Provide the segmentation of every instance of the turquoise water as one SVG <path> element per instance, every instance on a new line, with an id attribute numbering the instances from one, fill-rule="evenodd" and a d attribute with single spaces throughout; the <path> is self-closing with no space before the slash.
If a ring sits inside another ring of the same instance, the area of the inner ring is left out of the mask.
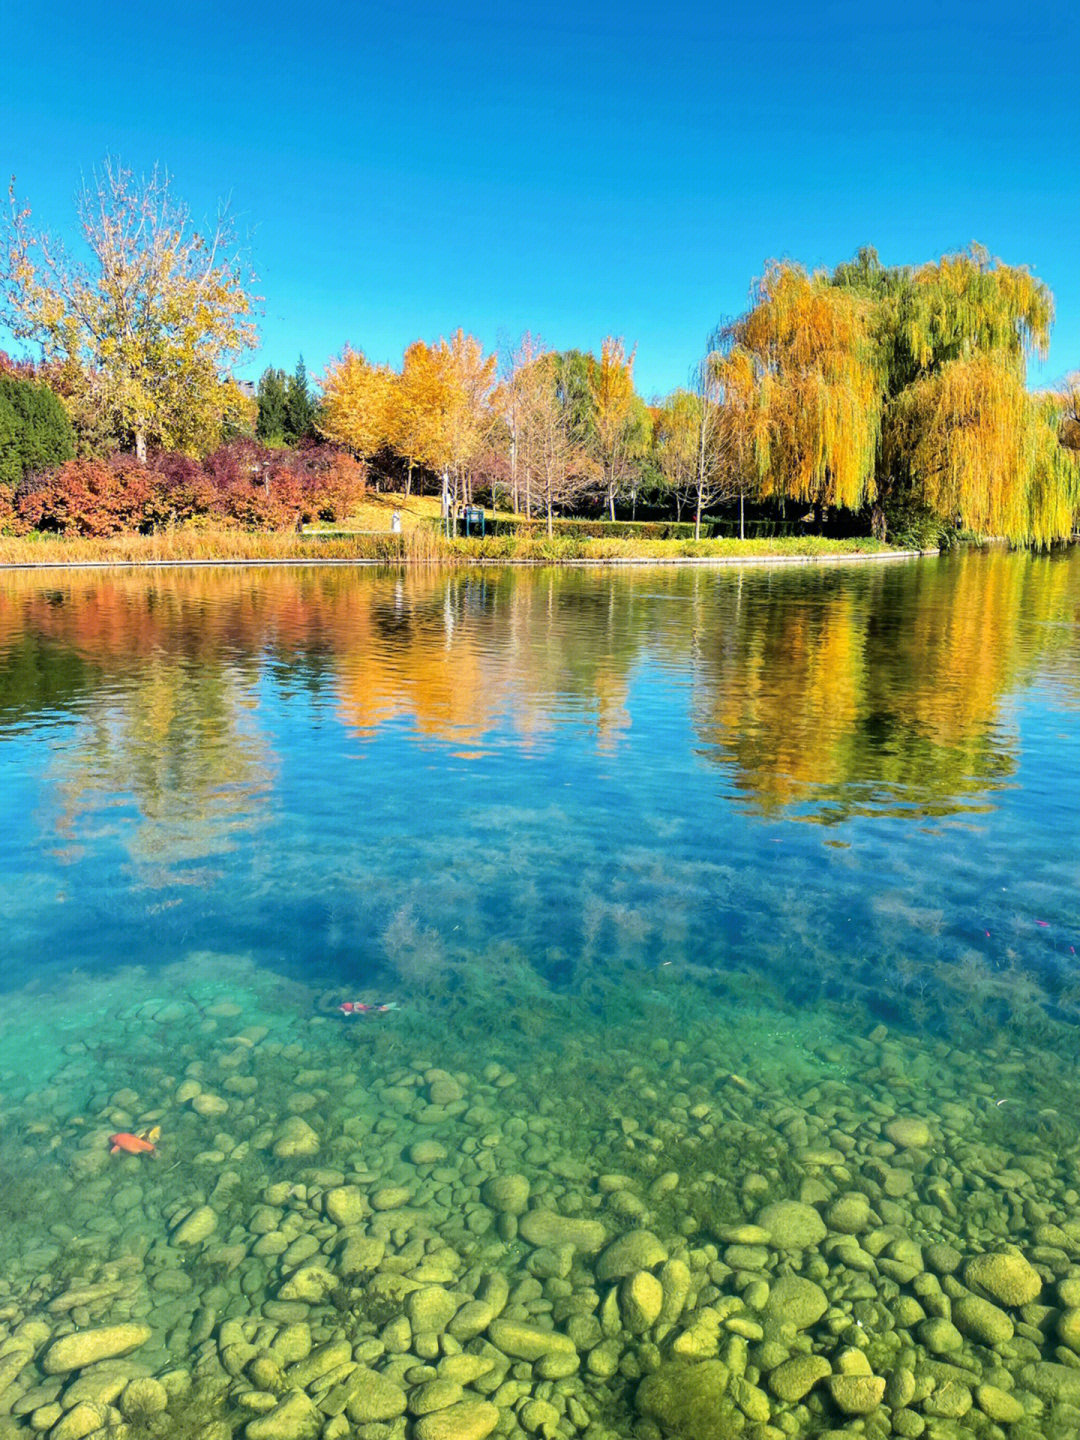
<path id="1" fill-rule="evenodd" d="M 1080 1417 L 1080 1185 L 1076 1066 L 1080 560 L 1071 553 L 772 570 L 364 571 L 305 569 L 12 573 L 0 577 L 0 914 L 4 920 L 0 1084 L 0 1433 L 300 1437 L 626 1436 L 1076 1434 Z M 67 1365 L 61 1340 L 124 1323 L 132 1345 Z M 1009 1296 L 972 1262 L 1010 1245 L 1023 1256 Z M 161 1131 L 156 1155 L 110 1154 L 110 1133 Z M 827 1366 L 800 1396 L 782 1367 L 810 1356 Z M 792 1277 L 811 1287 L 807 1324 L 783 1297 Z M 807 1234 L 795 1245 L 774 1206 L 794 1201 Z M 701 1404 L 689 1419 L 669 1398 L 695 1391 Z M 347 1017 L 343 1001 L 394 1008 Z M 634 1264 L 605 1258 L 620 1235 Z"/>

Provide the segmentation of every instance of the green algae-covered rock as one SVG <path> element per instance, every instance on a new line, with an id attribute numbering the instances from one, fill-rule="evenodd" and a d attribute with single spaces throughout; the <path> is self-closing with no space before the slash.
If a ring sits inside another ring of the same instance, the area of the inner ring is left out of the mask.
<path id="1" fill-rule="evenodd" d="M 770 1373 L 768 1380 L 769 1387 L 779 1400 L 789 1404 L 799 1403 L 816 1384 L 830 1374 L 830 1363 L 821 1355 L 803 1355 L 787 1360 Z"/>
<path id="2" fill-rule="evenodd" d="M 565 1217 L 544 1209 L 538 1209 L 524 1214 L 519 1221 L 519 1235 L 530 1244 L 537 1247 L 552 1248 L 567 1244 L 584 1253 L 591 1254 L 600 1250 L 606 1239 L 605 1227 L 598 1221 L 577 1217 Z"/>
<path id="3" fill-rule="evenodd" d="M 963 1336 L 954 1324 L 942 1317 L 932 1317 L 920 1323 L 917 1333 L 920 1343 L 933 1354 L 942 1355 L 960 1350 L 963 1345 Z"/>
<path id="4" fill-rule="evenodd" d="M 320 1414 L 307 1396 L 302 1391 L 293 1391 L 278 1403 L 275 1408 L 249 1422 L 244 1431 L 246 1440 L 313 1440 L 318 1434 L 321 1422 Z"/>
<path id="5" fill-rule="evenodd" d="M 217 1228 L 217 1215 L 209 1205 L 202 1205 L 191 1211 L 173 1230 L 171 1237 L 173 1245 L 193 1246 L 202 1242 Z"/>
<path id="6" fill-rule="evenodd" d="M 771 1246 L 783 1250 L 799 1250 L 818 1245 L 827 1233 L 825 1224 L 818 1212 L 810 1205 L 791 1200 L 777 1202 L 766 1207 L 757 1214 L 756 1223 L 769 1234 Z"/>
<path id="7" fill-rule="evenodd" d="M 924 1414 L 937 1418 L 958 1419 L 964 1416 L 972 1408 L 973 1398 L 969 1386 L 955 1379 L 949 1379 L 938 1385 L 922 1404 Z"/>
<path id="8" fill-rule="evenodd" d="M 597 1279 L 602 1283 L 618 1280 L 636 1271 L 649 1270 L 664 1263 L 668 1258 L 667 1248 L 652 1232 L 642 1229 L 636 1229 L 627 1232 L 609 1245 L 598 1258 L 596 1269 Z"/>
<path id="9" fill-rule="evenodd" d="M 931 1133 L 926 1121 L 918 1117 L 898 1117 L 884 1125 L 884 1135 L 897 1147 L 923 1149 L 931 1143 Z"/>
<path id="10" fill-rule="evenodd" d="M 349 1398 L 346 1405 L 346 1415 L 355 1424 L 364 1424 L 380 1421 L 389 1421 L 406 1412 L 408 1398 L 403 1388 L 388 1377 L 370 1370 L 354 1373 L 351 1381 Z"/>
<path id="11" fill-rule="evenodd" d="M 273 1153 L 277 1158 L 303 1158 L 317 1154 L 320 1144 L 318 1135 L 300 1115 L 290 1115 L 282 1124 L 275 1134 L 272 1147 Z"/>
<path id="12" fill-rule="evenodd" d="M 83 1368 L 102 1360 L 126 1355 L 143 1345 L 150 1339 L 152 1333 L 149 1326 L 139 1323 L 126 1323 L 76 1332 L 62 1337 L 53 1343 L 42 1358 L 41 1367 L 45 1374 L 52 1375 Z"/>
<path id="13" fill-rule="evenodd" d="M 494 1430 L 499 1421 L 500 1412 L 496 1406 L 487 1401 L 468 1400 L 425 1416 L 417 1421 L 412 1433 L 415 1440 L 485 1440 Z"/>
<path id="14" fill-rule="evenodd" d="M 625 1277 L 620 1285 L 619 1298 L 620 1312 L 625 1328 L 634 1333 L 639 1333 L 647 1329 L 656 1322 L 663 1304 L 663 1290 L 660 1280 L 645 1269 Z"/>
<path id="15" fill-rule="evenodd" d="M 825 1313 L 828 1307 L 828 1301 L 824 1291 L 814 1281 L 798 1276 L 783 1276 L 772 1286 L 766 1308 L 766 1314 L 782 1323 L 790 1324 L 799 1330 L 805 1329 L 816 1323 Z"/>
<path id="16" fill-rule="evenodd" d="M 518 1216 L 525 1212 L 530 1194 L 530 1183 L 527 1177 L 520 1174 L 509 1173 L 492 1176 L 485 1181 L 481 1187 L 481 1197 L 486 1205 L 498 1212 Z"/>
<path id="17" fill-rule="evenodd" d="M 576 1354 L 576 1348 L 568 1336 L 559 1332 L 544 1330 L 537 1326 L 511 1319 L 498 1318 L 492 1321 L 488 1328 L 488 1335 L 493 1345 L 505 1355 L 531 1362 L 539 1360 L 541 1356 L 554 1351 Z"/>
<path id="18" fill-rule="evenodd" d="M 860 1192 L 849 1192 L 837 1197 L 830 1206 L 826 1215 L 826 1222 L 829 1230 L 843 1234 L 858 1234 L 871 1228 L 872 1223 L 870 1203 L 868 1197 Z"/>
<path id="19" fill-rule="evenodd" d="M 1015 1424 L 1024 1419 L 1025 1413 L 1023 1405 L 1011 1394 L 991 1384 L 981 1384 L 976 1387 L 975 1398 L 978 1407 L 992 1420 L 999 1424 Z"/>
<path id="20" fill-rule="evenodd" d="M 682 1440 L 695 1440 L 708 1436 L 712 1440 L 724 1440 L 741 1432 L 746 1421 L 726 1396 L 729 1379 L 729 1370 L 720 1360 L 710 1359 L 697 1362 L 667 1362 L 642 1380 L 638 1387 L 635 1401 L 638 1412 Z"/>
<path id="21" fill-rule="evenodd" d="M 978 1293 L 1005 1306 L 1016 1308 L 1029 1303 L 1037 1298 L 1042 1288 L 1042 1279 L 1032 1265 L 1018 1252 L 1007 1251 L 973 1256 L 965 1263 L 963 1275 L 965 1284 Z"/>
<path id="22" fill-rule="evenodd" d="M 846 1415 L 867 1415 L 879 1406 L 883 1397 L 886 1383 L 884 1378 L 871 1375 L 832 1375 L 827 1383 L 835 1405 Z"/>
<path id="23" fill-rule="evenodd" d="M 966 1336 L 990 1347 L 995 1347 L 1006 1343 L 1012 1339 L 1014 1334 L 1014 1325 L 1010 1316 L 1003 1310 L 989 1301 L 973 1295 L 964 1295 L 955 1300 L 952 1307 L 952 1320 L 958 1330 Z"/>

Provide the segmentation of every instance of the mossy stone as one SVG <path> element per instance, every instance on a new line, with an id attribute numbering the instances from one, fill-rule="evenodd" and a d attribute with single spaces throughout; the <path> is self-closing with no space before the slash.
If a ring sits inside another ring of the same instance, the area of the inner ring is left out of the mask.
<path id="1" fill-rule="evenodd" d="M 908 1117 L 898 1117 L 885 1125 L 884 1134 L 891 1143 L 901 1148 L 909 1148 L 924 1149 L 931 1143 L 932 1136 L 928 1124 L 921 1117 L 912 1116 Z"/>
<path id="2" fill-rule="evenodd" d="M 486 1440 L 499 1423 L 500 1411 L 496 1406 L 488 1401 L 466 1400 L 459 1403 L 420 1418 L 413 1429 L 414 1440 Z"/>
<path id="3" fill-rule="evenodd" d="M 1017 1308 L 1035 1300 L 1042 1290 L 1042 1279 L 1032 1265 L 1017 1251 L 980 1254 L 972 1257 L 964 1265 L 964 1282 L 972 1289 L 990 1299 L 1008 1307 Z"/>
<path id="4" fill-rule="evenodd" d="M 806 1329 L 816 1323 L 825 1313 L 828 1307 L 828 1300 L 822 1288 L 813 1281 L 799 1276 L 783 1276 L 772 1285 L 765 1312 L 767 1316 L 784 1324 L 791 1324 L 798 1330 Z"/>
<path id="5" fill-rule="evenodd" d="M 918 1330 L 918 1338 L 928 1351 L 936 1355 L 948 1354 L 961 1349 L 963 1345 L 963 1336 L 953 1323 L 942 1317 L 932 1317 L 920 1323 Z"/>
<path id="6" fill-rule="evenodd" d="M 987 1346 L 994 1347 L 1007 1343 L 1013 1338 L 1015 1328 L 1011 1317 L 1002 1309 L 989 1301 L 975 1295 L 965 1295 L 955 1300 L 952 1307 L 952 1318 L 955 1325 L 963 1334 Z M 1076 1314 L 1080 1319 L 1080 1310 Z"/>
<path id="7" fill-rule="evenodd" d="M 598 1258 L 596 1269 L 597 1279 L 602 1283 L 619 1280 L 637 1271 L 648 1270 L 665 1262 L 668 1258 L 668 1250 L 658 1237 L 648 1230 L 636 1229 L 627 1232 L 609 1245 Z"/>
<path id="8" fill-rule="evenodd" d="M 790 1200 L 777 1202 L 766 1207 L 757 1214 L 756 1223 L 769 1233 L 771 1247 L 782 1250 L 799 1250 L 818 1245 L 827 1233 L 826 1226 L 819 1213 L 810 1205 Z"/>
<path id="9" fill-rule="evenodd" d="M 638 1413 L 685 1440 L 698 1440 L 706 1435 L 715 1440 L 724 1440 L 741 1432 L 746 1422 L 740 1411 L 736 1412 L 726 1396 L 729 1379 L 728 1367 L 716 1358 L 695 1362 L 669 1361 L 642 1380 L 637 1389 L 635 1402 Z"/>
<path id="10" fill-rule="evenodd" d="M 1023 1420 L 1025 1416 L 1024 1406 L 1013 1395 L 991 1384 L 981 1384 L 976 1387 L 975 1398 L 977 1405 L 990 1419 L 999 1424 L 1015 1424 Z"/>
<path id="11" fill-rule="evenodd" d="M 832 1375 L 827 1382 L 833 1401 L 837 1408 L 847 1415 L 859 1416 L 869 1414 L 878 1407 L 883 1397 L 886 1383 L 883 1377 L 868 1375 Z"/>
<path id="12" fill-rule="evenodd" d="M 830 1363 L 821 1355 L 802 1355 L 785 1361 L 769 1374 L 768 1385 L 777 1398 L 788 1404 L 798 1404 L 813 1388 L 816 1384 L 830 1374 Z"/>

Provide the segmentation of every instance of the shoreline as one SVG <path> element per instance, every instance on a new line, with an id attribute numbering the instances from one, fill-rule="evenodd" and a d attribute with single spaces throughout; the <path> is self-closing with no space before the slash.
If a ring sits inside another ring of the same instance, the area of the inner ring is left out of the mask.
<path id="1" fill-rule="evenodd" d="M 510 567 L 535 568 L 644 567 L 667 566 L 715 568 L 750 565 L 759 566 L 822 565 L 918 559 L 941 556 L 938 549 L 781 555 L 713 556 L 639 556 L 577 557 L 564 559 L 454 556 L 414 558 L 333 557 L 329 556 L 181 558 L 169 559 L 65 560 L 0 562 L 0 571 L 106 570 L 131 569 L 160 570 L 178 568 L 228 568 L 339 567 L 376 568 L 426 566 Z"/>

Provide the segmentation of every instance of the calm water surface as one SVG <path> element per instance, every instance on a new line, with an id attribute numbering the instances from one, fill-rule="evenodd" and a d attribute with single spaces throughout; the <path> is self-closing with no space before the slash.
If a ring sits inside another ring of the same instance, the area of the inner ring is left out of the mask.
<path id="1" fill-rule="evenodd" d="M 305 569 L 0 573 L 0 910 L 4 926 L 0 1031 L 0 1275 L 0 1410 L 14 1434 L 63 1425 L 88 1370 L 55 1370 L 48 1349 L 65 1332 L 130 1321 L 150 1328 L 121 1376 L 165 1383 L 167 1423 L 122 1390 L 94 1395 L 102 1430 L 138 1420 L 144 1434 L 295 1436 L 443 1436 L 420 1418 L 371 1417 L 345 1398 L 372 1366 L 422 1417 L 419 1389 L 458 1348 L 500 1354 L 496 1331 L 460 1341 L 419 1324 L 408 1294 L 440 1284 L 466 1303 L 506 1276 L 510 1318 L 570 1332 L 583 1368 L 561 1379 L 510 1350 L 520 1391 L 505 1390 L 506 1363 L 465 1386 L 455 1433 L 608 1437 L 689 1435 L 693 1423 L 665 1409 L 664 1380 L 702 1308 L 749 1319 L 707 1345 L 761 1402 L 730 1386 L 707 1410 L 717 1435 L 817 1434 L 852 1421 L 842 1387 L 786 1399 L 771 1343 L 824 1356 L 836 1376 L 852 1343 L 868 1352 L 874 1375 L 914 1374 L 857 1424 L 868 1434 L 1074 1434 L 1080 1395 L 1047 1366 L 1080 1366 L 1080 1354 L 1052 1328 L 1080 1299 L 1078 1084 L 1080 553 L 1042 557 L 996 554 L 836 568 L 534 572 Z M 654 1236 L 653 1275 L 667 1254 L 689 1265 L 690 1298 L 646 1323 L 628 1300 L 596 1322 L 607 1292 L 593 1243 L 531 1232 L 525 1207 Z M 1022 1331 L 993 1344 L 966 1329 L 952 1350 L 918 1329 L 959 1299 L 925 1304 L 922 1281 L 1002 1300 L 961 1266 L 1006 1244 L 1036 1265 L 1044 1314 L 1009 1312 Z M 247 1326 L 242 1343 L 286 1361 L 282 1325 L 354 1350 L 339 1409 L 305 1372 L 272 1387 L 226 1359 L 233 1321 Z M 822 1288 L 828 1313 L 776 1339 L 762 1291 L 791 1272 Z M 788 1199 L 816 1209 L 829 1233 L 796 1246 L 740 1228 Z M 161 1128 L 158 1158 L 109 1154 L 108 1135 Z M 358 1233 L 385 1246 L 383 1259 L 354 1270 L 340 1258 Z M 976 1394 L 980 1376 L 1022 1407 L 1010 1423 Z M 3 1338 L 30 1334 L 23 1367 L 5 1383 Z M 528 1200 L 503 1207 L 488 1181 L 521 1175 Z M 969 1377 L 966 1408 L 945 1391 L 942 1355 Z M 922 1247 L 914 1276 L 878 1262 L 904 1243 Z M 185 1240 L 184 1216 L 206 1205 L 215 1228 Z M 851 1229 L 834 1207 L 855 1193 L 870 1215 Z M 961 1257 L 951 1271 L 923 1264 L 935 1244 Z M 299 1116 L 312 1137 L 293 1155 L 284 1130 Z M 888 1134 L 898 1117 L 924 1127 L 910 1144 Z M 348 1000 L 397 1008 L 347 1019 Z M 309 1411 L 278 1415 L 291 1384 Z M 329 1279 L 294 1284 L 303 1261 Z M 309 1236 L 316 1261 L 286 1248 Z"/>

